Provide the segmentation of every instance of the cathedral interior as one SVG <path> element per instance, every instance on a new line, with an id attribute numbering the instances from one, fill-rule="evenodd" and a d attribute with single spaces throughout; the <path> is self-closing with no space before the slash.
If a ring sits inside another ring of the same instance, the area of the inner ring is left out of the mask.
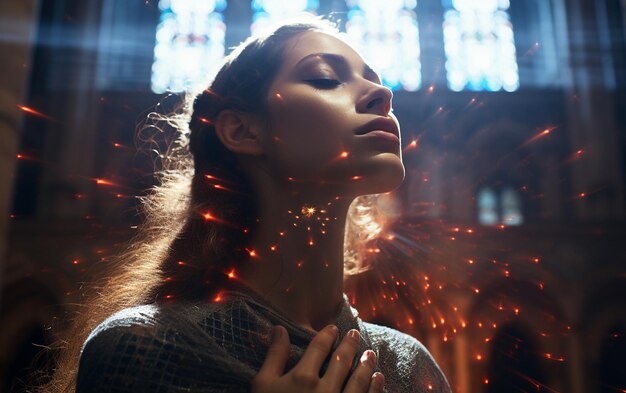
<path id="1" fill-rule="evenodd" d="M 154 183 L 154 148 L 137 141 L 138 126 L 148 113 L 174 107 L 178 96 L 210 71 L 232 47 L 269 22 L 303 11 L 332 17 L 394 93 L 394 112 L 400 121 L 406 177 L 402 187 L 384 196 L 390 222 L 371 250 L 376 268 L 346 280 L 346 292 L 363 320 L 388 326 L 414 336 L 427 346 L 458 393 L 517 392 L 601 393 L 626 391 L 626 0 L 397 0 L 393 1 L 329 0 L 301 1 L 194 0 L 22 0 L 0 2 L 0 47 L 4 53 L 0 71 L 0 392 L 23 391 L 34 370 L 48 368 L 46 347 L 68 326 L 84 287 L 107 270 L 107 261 L 131 239 L 140 223 L 138 200 Z"/>

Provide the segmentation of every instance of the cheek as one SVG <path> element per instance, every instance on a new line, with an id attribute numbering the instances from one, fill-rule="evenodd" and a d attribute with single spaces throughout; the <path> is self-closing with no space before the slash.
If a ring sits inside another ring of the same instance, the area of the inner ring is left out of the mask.
<path id="1" fill-rule="evenodd" d="M 276 165 L 290 170 L 296 176 L 307 176 L 317 172 L 340 157 L 348 142 L 347 138 L 351 130 L 347 127 L 345 103 L 324 99 L 320 96 L 302 95 L 284 93 L 270 101 L 270 119 L 271 123 L 270 136 L 272 145 L 271 154 L 276 161 Z"/>

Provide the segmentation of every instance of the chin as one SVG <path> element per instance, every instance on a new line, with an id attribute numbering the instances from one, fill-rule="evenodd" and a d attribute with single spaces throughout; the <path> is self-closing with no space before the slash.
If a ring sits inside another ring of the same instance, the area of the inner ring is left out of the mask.
<path id="1" fill-rule="evenodd" d="M 362 172 L 366 174 L 360 181 L 359 194 L 362 195 L 383 193 L 390 192 L 398 188 L 402 183 L 405 177 L 405 168 L 399 156 L 393 155 L 393 157 L 377 160 L 376 165 L 370 165 Z"/>

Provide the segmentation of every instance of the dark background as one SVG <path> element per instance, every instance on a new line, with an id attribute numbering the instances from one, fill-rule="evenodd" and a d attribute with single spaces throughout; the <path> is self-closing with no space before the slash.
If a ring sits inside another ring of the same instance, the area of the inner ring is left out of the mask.
<path id="1" fill-rule="evenodd" d="M 390 326 L 415 336 L 431 350 L 457 392 L 616 392 L 626 388 L 626 247 L 626 139 L 624 2 L 619 0 L 512 0 L 509 11 L 514 31 L 521 87 L 515 92 L 450 91 L 446 83 L 442 26 L 444 6 L 437 0 L 421 0 L 416 6 L 420 31 L 422 86 L 417 92 L 395 91 L 394 109 L 402 125 L 407 181 L 391 195 L 399 220 L 387 229 L 390 239 L 380 243 L 379 269 L 349 280 L 346 287 L 363 319 Z M 34 356 L 64 328 L 80 297 L 80 286 L 106 271 L 106 262 L 134 233 L 139 221 L 137 197 L 153 184 L 154 155 L 135 140 L 137 124 L 160 102 L 163 111 L 174 106 L 177 98 L 154 94 L 150 89 L 150 76 L 159 11 L 155 1 L 97 0 L 32 0 L 0 4 L 2 54 L 0 116 L 0 293 L 0 391 L 16 390 L 45 359 L 32 363 Z M 516 191 L 523 225 L 481 225 L 480 193 L 490 189 L 499 199 L 506 188 Z M 252 11 L 249 1 L 231 0 L 224 12 L 227 48 L 248 37 Z M 345 15 L 344 1 L 321 0 L 317 13 Z"/>

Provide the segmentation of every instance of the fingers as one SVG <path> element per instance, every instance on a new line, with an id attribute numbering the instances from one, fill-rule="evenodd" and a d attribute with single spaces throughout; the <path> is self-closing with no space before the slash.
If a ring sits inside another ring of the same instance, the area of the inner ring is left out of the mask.
<path id="1" fill-rule="evenodd" d="M 383 392 L 384 384 L 384 376 L 381 372 L 377 372 L 372 375 L 370 386 L 368 390 L 368 393 L 379 393 Z"/>
<path id="2" fill-rule="evenodd" d="M 272 379 L 283 375 L 289 352 L 289 340 L 288 333 L 284 327 L 280 326 L 274 326 L 273 331 L 272 341 L 263 364 L 258 374 L 259 378 L 268 378 Z"/>
<path id="3" fill-rule="evenodd" d="M 377 355 L 371 350 L 367 350 L 362 355 L 358 366 L 351 376 L 343 393 L 355 393 L 359 392 L 378 393 L 382 392 L 384 384 L 384 377 L 382 373 L 377 372 L 372 375 L 377 363 Z"/>
<path id="4" fill-rule="evenodd" d="M 331 357 L 329 365 L 323 379 L 326 380 L 333 389 L 338 390 L 343 384 L 351 368 L 353 360 L 359 348 L 360 339 L 360 335 L 358 331 L 352 328 L 346 335 L 339 346 L 335 351 Z M 371 374 L 367 376 L 367 384 L 369 384 L 369 379 Z"/>
<path id="5" fill-rule="evenodd" d="M 331 349 L 336 339 L 338 332 L 338 328 L 332 324 L 323 329 L 312 339 L 299 362 L 294 369 L 313 370 L 317 370 L 315 374 L 317 375 L 323 363 Z"/>

